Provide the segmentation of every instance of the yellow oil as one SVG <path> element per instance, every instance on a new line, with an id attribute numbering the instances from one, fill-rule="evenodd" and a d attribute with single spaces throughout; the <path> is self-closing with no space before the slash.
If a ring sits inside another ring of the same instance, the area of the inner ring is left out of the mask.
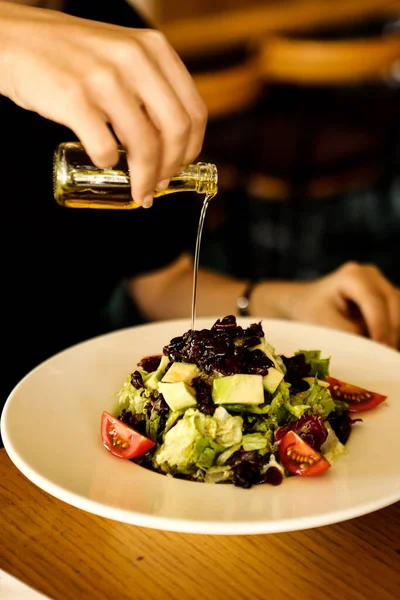
<path id="1" fill-rule="evenodd" d="M 125 172 L 113 169 L 108 172 L 104 169 L 101 174 L 97 171 L 79 169 L 75 172 L 71 170 L 69 180 L 74 183 L 59 184 L 55 194 L 58 204 L 70 208 L 118 209 L 138 209 L 140 205 L 135 202 L 131 195 L 130 181 Z M 185 175 L 173 177 L 169 187 L 164 190 L 155 190 L 154 198 L 178 192 L 195 191 L 193 182 Z"/>
<path id="2" fill-rule="evenodd" d="M 198 227 L 195 248 L 193 272 L 193 286 L 192 297 L 191 320 L 191 331 L 194 332 L 195 328 L 196 313 L 197 295 L 197 289 L 198 273 L 201 242 L 205 219 L 207 209 L 210 201 L 216 194 L 216 193 L 206 195 L 203 202 L 202 207 L 200 214 Z"/>

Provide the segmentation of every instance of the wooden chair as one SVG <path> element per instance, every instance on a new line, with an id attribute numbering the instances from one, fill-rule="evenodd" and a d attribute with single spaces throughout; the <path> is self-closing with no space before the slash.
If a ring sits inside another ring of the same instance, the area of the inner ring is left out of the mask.
<path id="1" fill-rule="evenodd" d="M 244 2 L 240 9 L 209 12 L 204 14 L 194 11 L 193 16 L 184 18 L 162 19 L 157 24 L 180 55 L 186 56 L 212 51 L 228 49 L 238 44 L 246 44 L 263 39 L 268 35 L 289 32 L 305 32 L 317 27 L 346 25 L 350 22 L 361 22 L 381 14 L 399 2 L 394 0 L 336 0 L 332 1 L 322 0 L 280 0 L 249 6 Z"/>
<path id="2" fill-rule="evenodd" d="M 267 85 L 294 85 L 298 102 L 308 101 L 310 87 L 336 88 L 345 85 L 359 85 L 382 80 L 400 55 L 400 36 L 381 36 L 349 40 L 318 39 L 318 31 L 337 28 L 342 30 L 370 19 L 393 18 L 399 0 L 341 0 L 331 3 L 324 0 L 287 0 L 233 10 L 199 15 L 158 24 L 187 63 L 198 88 L 208 107 L 210 121 L 214 123 L 248 111 L 260 100 Z M 314 195 L 327 195 L 346 185 L 353 186 L 353 171 L 348 176 L 343 172 L 338 176 L 316 176 L 308 190 Z M 255 173 L 258 190 L 262 181 L 273 197 L 285 199 L 289 194 L 292 183 L 271 173 Z M 246 58 L 221 67 L 213 65 L 213 59 L 230 52 L 237 47 L 252 49 Z M 374 175 L 373 164 L 365 168 L 358 168 L 357 179 Z M 233 165 L 221 165 L 221 171 L 233 173 Z M 219 162 L 225 163 L 223 156 L 218 156 Z M 310 31 L 317 33 L 310 39 Z M 298 144 L 304 148 L 304 139 Z M 304 159 L 304 151 L 298 152 Z"/>
<path id="3" fill-rule="evenodd" d="M 382 142 L 379 131 L 375 137 L 354 136 L 343 160 L 333 160 L 336 151 L 340 156 L 341 148 L 334 149 L 335 135 L 329 142 L 329 157 L 316 163 L 312 160 L 317 146 L 319 151 L 318 133 L 321 110 L 339 90 L 356 90 L 364 86 L 384 86 L 394 64 L 400 56 L 399 36 L 370 35 L 336 39 L 327 30 L 327 25 L 342 31 L 369 18 L 379 24 L 381 15 L 396 14 L 388 10 L 396 3 L 382 0 L 341 0 L 333 3 L 315 0 L 288 1 L 174 22 L 166 23 L 161 27 L 186 62 L 208 107 L 210 120 L 203 158 L 218 163 L 222 188 L 228 192 L 223 199 L 216 197 L 221 210 L 208 211 L 216 229 L 226 218 L 235 220 L 228 242 L 237 252 L 232 261 L 242 262 L 245 270 L 247 259 L 236 240 L 243 239 L 242 224 L 246 222 L 246 203 L 238 190 L 245 187 L 245 192 L 264 200 L 281 200 L 290 206 L 293 227 L 304 198 L 323 198 L 373 184 L 382 176 L 382 163 L 392 161 L 390 136 Z M 291 129 L 293 152 L 283 173 L 279 167 L 279 156 L 274 156 L 277 144 L 286 135 L 284 127 L 279 131 L 273 115 L 268 123 L 268 98 L 276 87 L 290 87 L 291 101 L 289 112 L 295 115 L 296 123 Z M 213 56 L 223 55 L 236 46 L 249 49 L 248 58 L 220 67 L 213 65 Z M 241 127 L 246 136 L 240 152 L 232 150 L 231 137 L 234 127 Z M 198 65 L 192 69 L 192 60 Z"/>
<path id="4" fill-rule="evenodd" d="M 358 85 L 365 83 L 381 81 L 385 77 L 390 75 L 390 71 L 396 60 L 400 58 L 400 34 L 394 34 L 383 37 L 336 41 L 277 36 L 270 36 L 260 43 L 259 70 L 263 77 L 270 82 L 281 82 L 304 86 L 327 86 Z"/>
<path id="5" fill-rule="evenodd" d="M 307 37 L 299 34 L 267 36 L 259 45 L 259 71 L 272 88 L 282 86 L 290 91 L 292 105 L 298 116 L 292 158 L 292 166 L 282 178 L 263 153 L 267 145 L 261 140 L 257 145 L 260 159 L 248 177 L 247 190 L 250 196 L 268 200 L 284 200 L 289 206 L 286 212 L 290 241 L 282 271 L 291 276 L 291 267 L 295 262 L 299 244 L 298 223 L 307 202 L 372 187 L 384 189 L 394 168 L 396 143 L 399 139 L 399 126 L 398 111 L 393 102 L 396 92 L 387 94 L 394 66 L 400 60 L 400 34 L 378 34 L 332 39 L 333 33 L 315 31 Z M 329 120 L 329 109 L 336 105 L 336 114 L 332 111 L 338 128 L 343 125 L 344 131 L 337 130 Z M 346 110 L 346 101 L 352 108 Z M 369 112 L 363 108 L 369 105 Z M 383 193 L 382 198 L 389 197 Z"/>
<path id="6" fill-rule="evenodd" d="M 359 147 L 354 149 L 354 155 L 359 152 L 360 160 L 348 174 L 339 168 L 334 176 L 317 173 L 313 178 L 306 166 L 309 156 L 315 152 L 315 135 L 318 124 L 312 114 L 314 109 L 310 105 L 314 104 L 315 114 L 321 114 L 321 98 L 326 101 L 338 90 L 353 90 L 359 97 L 361 102 L 363 93 L 368 96 L 369 90 L 383 89 L 390 81 L 393 69 L 400 58 L 400 34 L 385 35 L 354 39 L 323 40 L 321 34 L 316 33 L 309 38 L 290 36 L 271 36 L 260 42 L 258 59 L 259 71 L 264 79 L 271 86 L 291 86 L 293 95 L 293 105 L 301 113 L 301 105 L 307 103 L 308 107 L 299 125 L 294 181 L 284 181 L 274 180 L 273 174 L 268 172 L 255 174 L 253 179 L 257 193 L 261 193 L 263 175 L 265 184 L 265 195 L 282 198 L 292 195 L 308 195 L 312 197 L 325 196 L 371 182 L 379 176 L 379 168 L 375 160 L 374 147 L 370 148 L 370 161 L 366 155 L 368 139 L 361 140 Z M 371 114 L 371 124 L 380 116 Z M 301 187 L 297 194 L 294 189 L 295 185 Z M 333 148 L 336 140 L 332 139 L 331 144 Z M 391 131 L 390 122 L 387 130 Z M 378 154 L 383 149 L 377 149 Z M 385 121 L 384 114 L 381 122 Z"/>
<path id="7" fill-rule="evenodd" d="M 255 59 L 251 58 L 242 63 L 214 71 L 194 73 L 194 80 L 199 91 L 206 103 L 210 119 L 214 119 L 223 118 L 234 113 L 238 113 L 246 109 L 256 101 L 262 93 L 262 80 Z"/>
<path id="8" fill-rule="evenodd" d="M 225 203 L 226 230 L 230 232 L 226 244 L 231 250 L 230 262 L 238 266 L 244 276 L 250 260 L 243 250 L 245 243 L 244 224 L 249 221 L 247 196 L 258 198 L 260 203 L 280 200 L 287 204 L 286 219 L 290 241 L 281 271 L 291 277 L 299 242 L 297 229 L 300 216 L 304 209 L 304 202 L 314 201 L 378 185 L 384 186 L 394 162 L 395 139 L 398 134 L 397 109 L 392 100 L 397 94 L 393 92 L 391 101 L 387 101 L 386 95 L 393 68 L 400 57 L 400 35 L 374 35 L 349 39 L 323 39 L 322 33 L 314 32 L 309 38 L 298 35 L 267 36 L 258 43 L 258 76 L 264 80 L 266 93 L 263 107 L 256 112 L 252 123 L 254 139 L 243 146 L 243 153 L 236 163 L 236 181 L 245 191 L 244 196 L 231 194 Z M 268 97 L 278 88 L 285 88 L 290 99 L 286 117 L 278 114 L 282 122 L 277 126 L 276 113 L 269 113 Z M 279 146 L 291 146 L 291 157 L 281 153 L 283 160 L 279 160 Z M 326 116 L 331 109 L 339 125 L 329 121 Z M 294 123 L 288 135 L 286 125 L 293 118 Z M 321 136 L 321 125 L 325 118 L 325 131 Z M 243 240 L 242 248 L 234 241 L 239 239 Z M 370 104 L 369 112 L 364 109 L 363 104 Z M 224 158 L 222 144 L 219 156 Z M 336 105 L 337 115 L 331 105 Z M 282 170 L 284 158 L 287 165 Z M 292 136 L 290 144 L 287 135 Z M 400 93 L 396 102 L 400 103 Z"/>

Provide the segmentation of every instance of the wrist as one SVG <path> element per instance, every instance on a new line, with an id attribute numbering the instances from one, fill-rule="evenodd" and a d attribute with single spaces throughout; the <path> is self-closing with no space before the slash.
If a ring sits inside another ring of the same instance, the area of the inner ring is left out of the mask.
<path id="1" fill-rule="evenodd" d="M 293 282 L 277 281 L 273 282 L 265 281 L 260 281 L 253 289 L 251 297 L 250 314 L 271 318 L 294 319 L 297 309 L 303 287 L 308 284 L 301 282 Z"/>
<path id="2" fill-rule="evenodd" d="M 248 316 L 252 315 L 250 307 L 251 299 L 253 291 L 257 284 L 257 280 L 250 280 L 246 283 L 241 295 L 237 299 L 237 310 L 239 316 Z"/>

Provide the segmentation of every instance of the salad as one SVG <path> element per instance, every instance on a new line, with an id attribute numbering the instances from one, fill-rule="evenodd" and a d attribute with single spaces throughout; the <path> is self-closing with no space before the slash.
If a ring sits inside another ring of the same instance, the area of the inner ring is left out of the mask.
<path id="1" fill-rule="evenodd" d="M 329 375 L 330 357 L 322 357 L 319 350 L 299 350 L 289 357 L 278 354 L 265 338 L 261 321 L 243 329 L 231 315 L 216 321 L 210 329 L 190 331 L 172 339 L 164 348 L 161 355 L 144 357 L 127 377 L 118 395 L 118 408 L 113 415 L 104 410 L 102 414 L 101 431 L 103 444 L 112 454 L 168 476 L 209 483 L 228 483 L 245 488 L 264 483 L 278 485 L 288 476 L 319 476 L 327 471 L 338 457 L 346 451 L 345 446 L 354 424 L 362 420 L 352 414 L 373 408 L 385 400 L 386 396 L 357 387 Z"/>

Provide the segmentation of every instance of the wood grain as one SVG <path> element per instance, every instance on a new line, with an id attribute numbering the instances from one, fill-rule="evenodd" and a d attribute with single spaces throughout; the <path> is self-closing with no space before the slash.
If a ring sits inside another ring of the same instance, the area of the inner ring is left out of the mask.
<path id="1" fill-rule="evenodd" d="M 299 532 L 257 536 L 200 536 L 153 531 L 104 519 L 76 509 L 50 496 L 31 483 L 14 467 L 4 450 L 0 450 L 0 567 L 55 600 L 115 599 L 122 600 L 187 600 L 191 599 L 234 600 L 295 600 L 338 600 L 400 599 L 400 503 L 372 514 L 337 525 Z"/>

